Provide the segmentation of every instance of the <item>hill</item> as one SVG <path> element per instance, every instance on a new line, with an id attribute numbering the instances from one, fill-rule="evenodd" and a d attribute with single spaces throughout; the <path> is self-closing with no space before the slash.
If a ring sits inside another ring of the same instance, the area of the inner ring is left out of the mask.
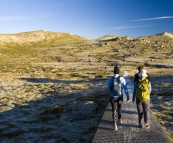
<path id="1" fill-rule="evenodd" d="M 154 114 L 165 130 L 167 130 L 171 136 L 172 132 L 170 130 L 172 126 L 172 112 L 173 108 L 172 97 L 173 90 L 172 86 L 173 76 L 173 41 L 172 34 L 167 32 L 151 36 L 145 36 L 137 38 L 124 37 L 112 35 L 108 35 L 92 40 L 87 39 L 83 37 L 67 33 L 63 33 L 43 31 L 33 31 L 14 34 L 1 34 L 0 37 L 0 99 L 1 103 L 0 108 L 1 120 L 2 125 L 0 128 L 1 133 L 0 138 L 0 142 L 77 142 L 91 142 L 93 136 L 96 130 L 108 102 L 108 98 L 107 79 L 113 75 L 113 65 L 117 63 L 120 65 L 120 69 L 122 77 L 124 72 L 128 74 L 133 83 L 133 76 L 137 71 L 137 66 L 143 64 L 149 73 L 152 85 L 151 108 Z"/>
<path id="2" fill-rule="evenodd" d="M 11 45 L 15 45 L 32 46 L 36 47 L 37 46 L 52 46 L 64 44 L 69 44 L 78 42 L 82 42 L 87 40 L 89 40 L 85 38 L 80 36 L 69 33 L 67 33 L 53 32 L 40 30 L 38 31 L 25 32 L 14 34 L 0 34 L 0 45 L 7 46 L 7 47 Z"/>
<path id="3" fill-rule="evenodd" d="M 44 61 L 47 62 L 78 62 L 84 62 L 92 60 L 95 64 L 110 65 L 118 62 L 122 64 L 136 65 L 140 63 L 144 63 L 148 65 L 153 65 L 164 66 L 161 62 L 163 60 L 169 61 L 170 64 L 172 64 L 173 54 L 173 42 L 172 33 L 165 32 L 151 36 L 145 36 L 137 38 L 124 37 L 112 35 L 108 35 L 92 40 L 73 34 L 68 33 L 64 33 L 44 31 L 41 30 L 39 31 L 24 32 L 15 34 L 0 34 L 0 44 L 1 46 L 0 51 L 0 55 L 1 65 L 9 63 L 27 63 L 35 62 L 39 63 Z"/>

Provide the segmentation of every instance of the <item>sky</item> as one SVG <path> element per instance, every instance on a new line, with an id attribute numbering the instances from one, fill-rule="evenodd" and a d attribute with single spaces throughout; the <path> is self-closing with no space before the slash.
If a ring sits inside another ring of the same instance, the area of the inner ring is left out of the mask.
<path id="1" fill-rule="evenodd" d="M 142 36 L 150 36 L 161 33 L 166 32 L 173 33 L 173 0 L 0 0 L 0 34 L 13 34 L 23 32 L 33 31 L 40 30 L 56 32 L 70 33 L 78 35 L 89 39 L 93 39 L 108 35 L 124 36 L 128 36 L 132 38 L 136 38 Z"/>

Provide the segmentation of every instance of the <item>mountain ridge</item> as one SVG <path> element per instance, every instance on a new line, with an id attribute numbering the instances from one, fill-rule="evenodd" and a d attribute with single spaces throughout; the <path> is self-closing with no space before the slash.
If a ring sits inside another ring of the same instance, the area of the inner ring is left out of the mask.
<path id="1" fill-rule="evenodd" d="M 35 42 L 44 41 L 44 40 L 48 41 L 62 39 L 71 40 L 69 39 L 80 40 L 88 40 L 87 38 L 73 34 L 69 33 L 65 33 L 55 32 L 39 30 L 37 31 L 32 31 L 24 32 L 13 34 L 0 34 L 0 44 L 12 42 L 18 43 Z"/>
<path id="2" fill-rule="evenodd" d="M 38 31 L 33 31 L 23 32 L 12 34 L 0 34 L 0 45 L 4 47 L 14 47 L 18 46 L 31 47 L 41 47 L 48 46 L 48 47 L 60 45 L 64 45 L 76 43 L 81 42 L 94 41 L 98 42 L 101 41 L 105 42 L 121 40 L 130 40 L 141 39 L 145 40 L 154 41 L 160 40 L 162 41 L 165 39 L 173 39 L 173 33 L 169 32 L 165 32 L 157 34 L 150 36 L 143 36 L 136 38 L 132 38 L 128 36 L 118 36 L 113 34 L 107 35 L 94 39 L 89 39 L 75 34 L 69 33 L 56 32 L 40 30 L 36 30 Z"/>
<path id="3" fill-rule="evenodd" d="M 159 36 L 166 36 L 172 38 L 173 38 L 173 33 L 168 32 L 164 32 L 156 35 Z"/>
<path id="4" fill-rule="evenodd" d="M 35 42 L 43 40 L 46 38 L 48 39 L 46 40 L 50 40 L 56 37 L 59 38 L 65 37 L 63 38 L 70 36 L 68 37 L 73 37 L 77 39 L 93 40 L 85 37 L 70 33 L 56 32 L 41 30 L 37 30 L 35 31 L 30 31 L 17 33 L 11 34 L 0 34 L 0 43 L 7 42 L 18 42 L 22 43 L 26 41 L 33 42 Z M 135 39 L 145 37 L 150 37 L 165 36 L 171 38 L 173 38 L 173 33 L 169 32 L 161 32 L 163 33 L 156 34 L 149 36 L 141 36 L 136 38 L 132 38 L 128 36 L 118 36 L 113 34 L 107 35 L 93 39 L 94 40 L 109 40 L 119 38 Z"/>

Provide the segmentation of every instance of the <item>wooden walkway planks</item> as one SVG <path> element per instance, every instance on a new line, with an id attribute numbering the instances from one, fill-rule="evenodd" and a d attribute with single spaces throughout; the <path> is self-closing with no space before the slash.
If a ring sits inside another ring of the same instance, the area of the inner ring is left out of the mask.
<path id="1" fill-rule="evenodd" d="M 115 143 L 171 143 L 170 139 L 168 137 L 157 120 L 154 116 L 150 110 L 150 129 L 142 129 L 138 128 L 138 119 L 136 107 L 136 104 L 131 102 L 127 103 L 126 102 L 126 98 L 125 96 L 124 101 L 122 107 L 122 124 L 118 125 L 118 131 L 114 131 L 113 129 L 113 125 L 111 107 L 110 102 L 108 105 L 101 120 L 97 130 L 93 139 L 92 143 L 101 143 L 103 142 L 108 143 L 106 142 Z M 127 82 L 130 95 L 130 99 L 131 97 L 132 99 L 133 85 L 129 79 L 127 74 L 126 72 L 125 77 Z"/>

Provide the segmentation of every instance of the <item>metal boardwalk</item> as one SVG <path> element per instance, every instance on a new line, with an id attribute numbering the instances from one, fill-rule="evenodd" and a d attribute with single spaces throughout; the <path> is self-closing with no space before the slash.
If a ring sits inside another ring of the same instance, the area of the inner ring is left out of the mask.
<path id="1" fill-rule="evenodd" d="M 110 102 L 108 105 L 104 113 L 97 130 L 94 137 L 92 141 L 92 143 L 171 143 L 170 139 L 169 138 L 163 130 L 161 126 L 156 119 L 150 110 L 150 129 L 140 129 L 138 126 L 138 117 L 137 113 L 136 104 L 131 102 L 127 103 L 126 102 L 126 97 L 124 97 L 124 101 L 122 107 L 122 122 L 118 127 L 118 131 L 114 131 L 113 128 L 112 114 Z M 125 75 L 126 80 L 127 82 L 130 95 L 132 97 L 133 84 L 130 81 L 127 75 Z"/>

